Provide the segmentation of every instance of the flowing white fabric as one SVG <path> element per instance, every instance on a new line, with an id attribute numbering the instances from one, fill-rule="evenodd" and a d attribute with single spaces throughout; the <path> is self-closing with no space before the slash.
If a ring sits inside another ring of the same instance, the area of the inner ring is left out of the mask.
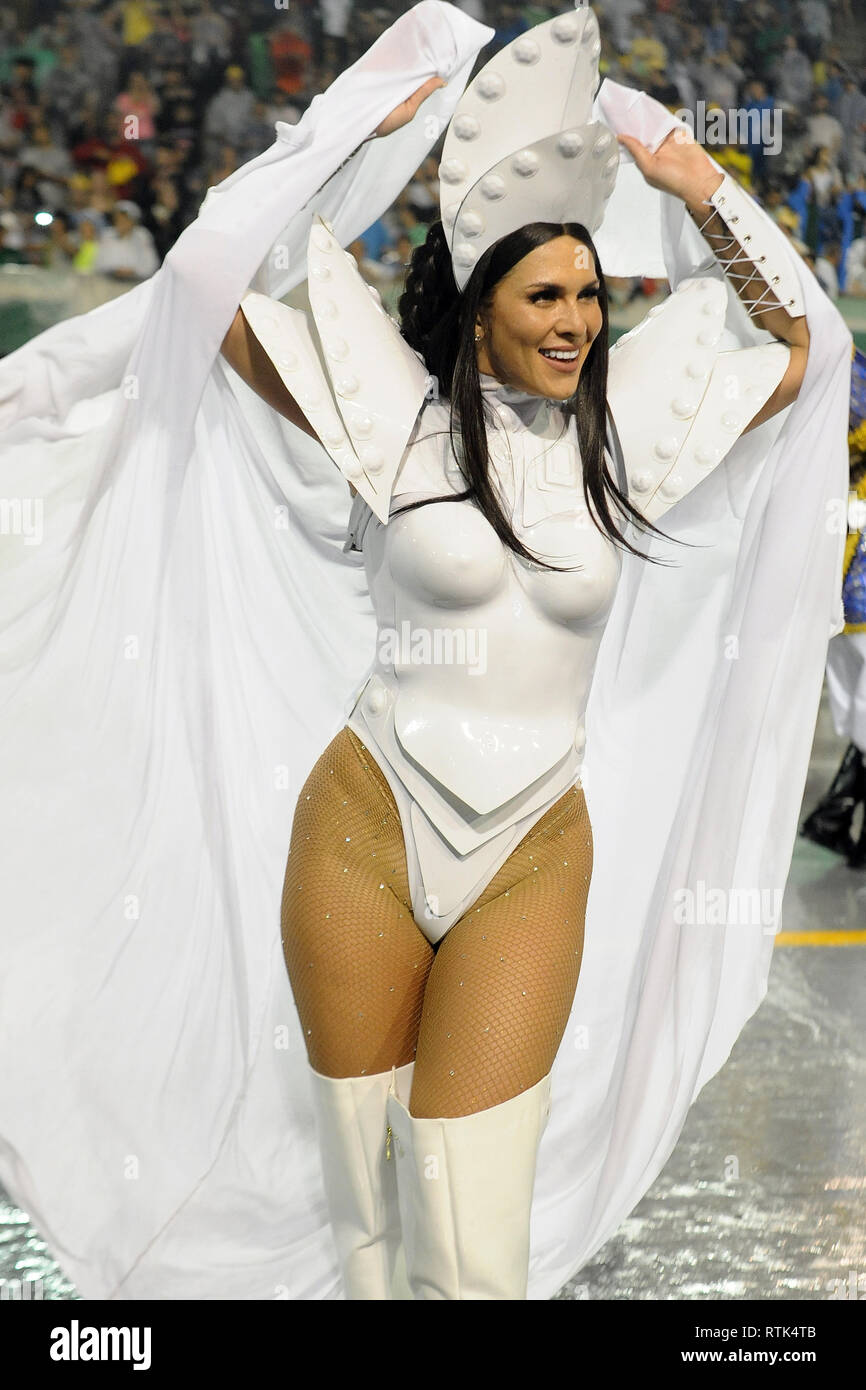
<path id="1" fill-rule="evenodd" d="M 279 895 L 296 796 L 374 655 L 375 624 L 358 557 L 343 552 L 349 490 L 320 447 L 264 405 L 222 361 L 218 346 L 248 285 L 279 297 L 301 281 L 312 209 L 330 218 L 344 246 L 392 202 L 441 131 L 490 32 L 442 0 L 422 0 L 263 153 L 213 191 L 156 276 L 117 301 L 48 331 L 0 364 L 0 496 L 19 500 L 19 530 L 4 534 L 0 674 L 4 913 L 0 934 L 0 1176 L 86 1297 L 340 1299 L 341 1284 L 325 1206 L 305 1050 L 281 956 Z M 582 979 L 553 1074 L 553 1112 L 539 1152 L 528 1297 L 549 1298 L 609 1236 L 665 1163 L 694 1095 L 719 1066 L 765 990 L 773 926 L 678 925 L 671 909 L 678 888 L 781 888 L 788 870 L 831 624 L 838 617 L 842 538 L 827 523 L 828 504 L 847 495 L 847 331 L 805 267 L 800 268 L 813 345 L 802 397 L 781 419 L 746 436 L 704 482 L 663 518 L 664 529 L 698 548 L 653 542 L 673 569 L 626 561 L 589 700 L 586 787 L 596 846 Z M 706 258 L 706 247 L 666 197 L 657 224 L 662 246 L 627 225 L 610 226 L 619 261 L 637 273 L 663 253 L 674 284 Z M 436 71 L 448 80 L 404 130 L 370 144 L 317 194 L 320 184 L 399 101 Z M 744 343 L 759 340 L 733 302 L 730 321 Z M 636 129 L 626 102 L 607 117 L 617 129 Z"/>

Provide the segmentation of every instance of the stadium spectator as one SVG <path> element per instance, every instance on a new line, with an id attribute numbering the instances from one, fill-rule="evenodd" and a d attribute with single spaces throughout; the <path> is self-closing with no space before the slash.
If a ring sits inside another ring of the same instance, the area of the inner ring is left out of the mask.
<path id="1" fill-rule="evenodd" d="M 823 93 L 818 91 L 813 98 L 812 111 L 807 120 L 807 137 L 815 148 L 826 147 L 833 163 L 838 162 L 844 139 L 844 129 L 840 121 L 830 113 L 828 97 Z"/>
<path id="2" fill-rule="evenodd" d="M 115 278 L 139 281 L 148 278 L 158 267 L 159 261 L 152 236 L 140 223 L 141 211 L 137 204 L 129 200 L 120 200 L 115 205 L 112 215 L 112 227 L 108 228 L 101 234 L 93 268 L 100 273 L 109 275 Z"/>
<path id="3" fill-rule="evenodd" d="M 73 44 L 67 44 L 62 47 L 58 61 L 47 75 L 39 91 L 39 101 L 50 121 L 62 127 L 70 127 L 74 125 L 78 112 L 88 96 L 88 82 L 80 62 L 78 48 Z"/>
<path id="4" fill-rule="evenodd" d="M 41 122 L 33 126 L 31 139 L 23 144 L 19 152 L 20 165 L 37 170 L 42 177 L 37 184 L 40 200 L 47 208 L 59 208 L 65 204 L 68 179 L 74 171 L 68 150 L 56 142 L 47 124 Z"/>
<path id="5" fill-rule="evenodd" d="M 805 111 L 812 93 L 813 83 L 812 66 L 805 52 L 800 49 L 796 36 L 789 33 L 785 43 L 785 48 L 775 67 L 775 85 L 779 100 L 786 105 Z"/>
<path id="6" fill-rule="evenodd" d="M 91 208 L 76 218 L 76 228 L 77 248 L 73 257 L 72 266 L 76 273 L 88 275 L 93 274 L 99 250 L 99 239 L 105 227 L 105 217 Z"/>
<path id="7" fill-rule="evenodd" d="M 241 142 L 247 125 L 253 118 L 256 101 L 255 94 L 246 84 L 243 70 L 237 63 L 226 67 L 224 85 L 207 105 L 204 121 L 205 148 L 212 157 L 221 143 L 237 144 Z"/>
<path id="8" fill-rule="evenodd" d="M 123 127 L 125 138 L 139 140 L 147 157 L 151 154 L 156 138 L 156 118 L 160 109 L 160 100 L 143 72 L 135 70 L 131 73 L 126 88 L 115 99 L 114 107 L 123 117 Z"/>

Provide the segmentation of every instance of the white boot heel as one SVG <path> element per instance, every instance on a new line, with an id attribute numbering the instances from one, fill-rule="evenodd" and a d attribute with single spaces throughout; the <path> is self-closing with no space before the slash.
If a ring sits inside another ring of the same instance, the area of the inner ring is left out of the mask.
<path id="1" fill-rule="evenodd" d="M 550 1113 L 550 1074 L 533 1086 L 502 1104 L 470 1115 L 451 1118 L 413 1118 L 393 1085 L 386 1100 L 390 1143 L 395 1160 L 408 1283 L 416 1300 L 526 1300 L 528 1274 L 530 1213 L 538 1146 Z"/>
<path id="2" fill-rule="evenodd" d="M 390 1300 L 401 1234 L 394 1165 L 386 1157 L 387 1122 L 385 1105 L 394 1079 L 408 1096 L 415 1062 L 365 1077 L 331 1078 L 311 1070 L 325 1193 L 348 1300 Z"/>

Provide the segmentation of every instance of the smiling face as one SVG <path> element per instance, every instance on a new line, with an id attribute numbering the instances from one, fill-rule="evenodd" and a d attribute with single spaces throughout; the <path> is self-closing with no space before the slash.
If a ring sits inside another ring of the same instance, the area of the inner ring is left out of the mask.
<path id="1" fill-rule="evenodd" d="M 561 400 L 569 399 L 576 389 L 583 363 L 602 327 L 601 286 L 589 248 L 571 236 L 563 235 L 546 242 L 523 257 L 496 285 L 489 305 L 478 314 L 475 329 L 479 370 L 530 394 Z"/>

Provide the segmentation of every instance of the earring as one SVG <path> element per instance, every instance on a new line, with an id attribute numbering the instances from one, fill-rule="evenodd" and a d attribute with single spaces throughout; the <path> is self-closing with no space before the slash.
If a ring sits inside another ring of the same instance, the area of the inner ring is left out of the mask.
<path id="1" fill-rule="evenodd" d="M 483 335 L 480 331 L 476 331 L 475 336 L 475 342 L 479 342 Z"/>

